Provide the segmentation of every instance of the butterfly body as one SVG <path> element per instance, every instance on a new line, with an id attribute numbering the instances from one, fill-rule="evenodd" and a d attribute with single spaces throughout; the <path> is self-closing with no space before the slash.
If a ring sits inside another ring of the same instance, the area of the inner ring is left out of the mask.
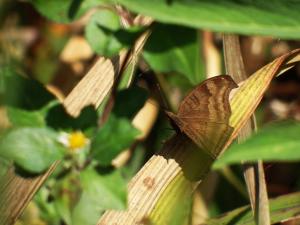
<path id="1" fill-rule="evenodd" d="M 170 112 L 166 112 L 167 114 L 176 125 L 180 131 L 184 133 L 202 149 L 208 153 L 215 159 L 223 148 L 224 143 L 231 134 L 233 129 L 229 124 L 229 120 L 231 113 L 229 101 L 229 94 L 232 89 L 237 87 L 237 85 L 229 75 L 221 75 L 206 80 L 200 84 L 186 96 L 180 105 L 177 114 Z"/>

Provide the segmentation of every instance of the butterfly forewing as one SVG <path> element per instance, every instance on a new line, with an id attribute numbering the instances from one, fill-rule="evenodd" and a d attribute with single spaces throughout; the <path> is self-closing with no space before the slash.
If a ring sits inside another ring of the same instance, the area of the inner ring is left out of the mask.
<path id="1" fill-rule="evenodd" d="M 231 90 L 236 87 L 236 85 L 230 76 L 224 75 L 220 75 L 206 80 L 199 85 L 186 96 L 180 105 L 178 111 L 177 115 L 180 117 L 194 117 L 208 119 L 212 121 L 218 121 L 227 122 L 230 116 L 231 112 L 229 102 L 229 94 Z"/>
<path id="2" fill-rule="evenodd" d="M 231 90 L 237 86 L 230 76 L 224 75 L 220 75 L 209 79 L 203 82 L 186 96 L 180 105 L 177 115 L 168 112 L 168 114 L 181 130 L 183 132 L 190 138 L 201 148 L 205 150 L 214 157 L 218 155 L 226 141 L 234 129 L 228 125 L 231 113 L 229 101 L 229 94 Z"/>

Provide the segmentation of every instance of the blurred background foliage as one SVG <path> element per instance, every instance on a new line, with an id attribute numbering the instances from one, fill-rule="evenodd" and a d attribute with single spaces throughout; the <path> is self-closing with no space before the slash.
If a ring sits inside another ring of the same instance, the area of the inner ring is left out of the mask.
<path id="1" fill-rule="evenodd" d="M 113 108 L 109 110 L 110 98 L 96 110 L 90 106 L 85 108 L 77 119 L 66 113 L 59 100 L 63 99 L 83 77 L 99 55 L 114 56 L 122 49 L 128 48 L 145 29 L 140 26 L 124 27 L 119 18 L 126 15 L 126 10 L 117 10 L 107 1 L 88 0 L 80 1 L 52 1 L 34 0 L 28 1 L 0 0 L 0 96 L 1 100 L 0 117 L 0 176 L 13 164 L 18 173 L 28 176 L 34 176 L 44 171 L 56 160 L 62 160 L 55 171 L 36 195 L 18 222 L 19 225 L 57 224 L 95 224 L 105 209 L 126 209 L 126 183 L 155 152 L 174 131 L 165 116 L 164 109 L 175 110 L 183 96 L 194 86 L 208 77 L 225 73 L 222 61 L 222 34 L 195 28 L 209 28 L 214 31 L 233 31 L 250 35 L 241 37 L 242 49 L 247 72 L 251 74 L 274 58 L 300 46 L 299 41 L 299 3 L 291 1 L 284 3 L 277 1 L 272 5 L 258 1 L 251 2 L 243 1 L 220 1 L 213 3 L 206 1 L 185 1 L 140 1 L 120 0 L 119 2 L 136 12 L 146 13 L 159 21 L 151 25 L 152 33 L 147 42 L 134 73 L 123 76 L 117 88 Z M 299 123 L 295 122 L 300 120 L 300 67 L 296 66 L 272 83 L 256 112 L 260 132 L 243 145 L 233 145 L 226 156 L 215 164 L 216 168 L 245 159 L 255 160 L 262 157 L 266 160 L 265 169 L 269 196 L 273 197 L 299 190 L 300 178 L 297 173 L 299 166 Z M 207 209 L 198 209 L 196 216 L 215 216 L 249 203 L 243 191 L 242 170 L 237 164 L 231 167 L 238 184 L 233 184 L 225 173 L 212 172 L 196 192 L 207 205 Z M 254 19 L 255 26 L 247 26 L 251 14 L 257 15 Z M 266 124 L 273 123 L 282 120 L 294 120 L 290 122 L 275 123 L 264 128 Z M 228 6 L 237 7 L 232 13 L 226 13 Z M 149 120 L 150 125 L 146 128 L 140 125 Z M 174 8 L 170 10 L 166 7 L 173 4 Z M 193 12 L 186 14 L 185 7 Z M 224 19 L 228 26 L 221 25 Z M 282 149 L 281 154 L 277 154 L 278 148 Z M 255 34 L 275 36 L 256 36 Z M 138 121 L 142 113 L 144 117 Z M 287 18 L 283 19 L 282 12 Z M 223 16 L 221 21 L 218 14 Z"/>

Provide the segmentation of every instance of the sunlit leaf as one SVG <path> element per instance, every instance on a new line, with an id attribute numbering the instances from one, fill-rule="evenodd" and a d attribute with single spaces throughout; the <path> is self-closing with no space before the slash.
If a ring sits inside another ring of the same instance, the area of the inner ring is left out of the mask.
<path id="1" fill-rule="evenodd" d="M 139 133 L 137 129 L 132 126 L 129 120 L 122 118 L 117 118 L 112 114 L 109 118 L 107 122 L 99 129 L 91 143 L 91 150 L 94 157 L 101 165 L 110 165 L 111 161 L 123 150 L 130 146 L 130 145 Z"/>
<path id="2" fill-rule="evenodd" d="M 88 41 L 94 51 L 100 55 L 110 57 L 119 53 L 122 48 L 129 48 L 134 42 L 136 38 L 140 35 L 142 30 L 137 27 L 132 27 L 125 30 L 121 26 L 119 17 L 116 13 L 109 10 L 102 10 L 92 15 L 90 20 L 85 29 L 85 34 Z"/>
<path id="3" fill-rule="evenodd" d="M 276 198 L 270 199 L 270 213 L 271 223 L 274 224 L 282 221 L 286 221 L 295 217 L 295 215 L 299 215 L 300 211 L 300 193 L 298 192 L 293 194 L 285 195 Z M 255 225 L 255 222 L 253 218 L 253 214 L 250 206 L 245 206 L 226 213 L 226 214 L 219 216 L 215 218 L 208 219 L 205 223 L 207 225 L 220 225 L 218 224 L 227 225 L 235 224 L 238 225 Z"/>
<path id="4" fill-rule="evenodd" d="M 114 31 L 115 32 L 120 29 L 121 25 L 120 24 L 118 15 L 111 11 L 107 10 L 103 10 L 94 14 L 90 20 L 87 26 L 85 31 L 86 37 L 92 48 L 96 52 L 101 55 L 111 56 L 117 53 L 122 47 L 122 45 L 114 35 Z"/>
<path id="5" fill-rule="evenodd" d="M 197 30 L 185 27 L 157 24 L 154 28 L 145 46 L 143 54 L 146 60 L 150 65 L 153 70 L 161 72 L 175 72 L 179 73 L 183 75 L 193 84 L 197 84 L 205 79 L 204 68 L 204 62 L 202 57 L 201 46 L 201 41 L 200 34 Z"/>
<path id="6" fill-rule="evenodd" d="M 92 225 L 96 224 L 105 209 L 111 209 L 124 210 L 126 207 L 126 202 L 127 197 L 126 188 L 126 184 L 119 171 L 115 171 L 105 174 L 99 174 L 96 170 L 89 168 L 84 171 L 80 174 L 80 178 L 82 185 L 83 191 L 80 199 L 78 203 L 75 207 L 72 216 L 72 220 L 74 225 L 79 225 L 83 224 L 88 225 Z"/>
<path id="7" fill-rule="evenodd" d="M 14 126 L 19 127 L 31 126 L 34 127 L 41 127 L 46 125 L 43 114 L 39 111 L 28 111 L 20 109 L 13 107 L 7 107 L 7 114 L 11 124 Z"/>
<path id="8" fill-rule="evenodd" d="M 240 144 L 235 144 L 230 147 L 214 164 L 214 168 L 219 168 L 226 165 L 230 164 L 239 163 L 243 161 L 251 162 L 259 160 L 268 161 L 291 161 L 300 160 L 300 122 L 283 122 L 270 125 L 260 129 L 248 139 L 244 142 Z"/>
<path id="9" fill-rule="evenodd" d="M 184 25 L 196 28 L 207 29 L 222 32 L 234 32 L 244 34 L 251 34 L 270 35 L 283 38 L 289 38 L 298 39 L 300 36 L 300 26 L 298 22 L 300 18 L 299 12 L 300 8 L 300 1 L 288 0 L 284 1 L 280 0 L 267 1 L 261 0 L 246 1 L 242 0 L 237 1 L 233 0 L 218 0 L 214 1 L 206 0 L 154 0 L 150 1 L 138 0 L 118 0 L 118 2 L 136 12 L 150 16 L 161 22 Z"/>
<path id="10" fill-rule="evenodd" d="M 58 136 L 56 132 L 48 128 L 18 128 L 10 131 L 5 135 L 1 137 L 0 146 L 0 156 L 7 159 L 14 161 L 19 167 L 24 169 L 29 172 L 38 173 L 43 171 L 49 167 L 54 161 L 62 158 L 64 154 L 64 150 L 60 144 L 57 141 Z"/>
<path id="11" fill-rule="evenodd" d="M 31 0 L 30 2 L 32 3 L 41 14 L 45 16 L 49 19 L 58 22 L 67 23 L 79 18 L 81 16 L 85 13 L 91 8 L 99 5 L 103 2 L 106 2 L 103 0 L 104 1 L 98 0 L 83 0 L 85 1 L 79 0 L 53 0 L 49 1 L 39 0 Z"/>

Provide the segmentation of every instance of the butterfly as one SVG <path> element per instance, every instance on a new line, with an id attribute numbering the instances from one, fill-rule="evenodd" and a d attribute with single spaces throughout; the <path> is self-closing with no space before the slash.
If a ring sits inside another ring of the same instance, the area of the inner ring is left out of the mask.
<path id="1" fill-rule="evenodd" d="M 231 113 L 229 101 L 229 94 L 232 89 L 238 87 L 231 77 L 227 75 L 220 75 L 207 79 L 201 83 L 184 98 L 179 107 L 177 114 L 170 112 L 166 112 L 169 118 L 173 121 L 180 131 L 184 133 L 195 143 L 214 158 L 218 156 L 224 146 L 225 142 L 233 132 L 233 128 L 229 124 L 229 120 Z"/>

